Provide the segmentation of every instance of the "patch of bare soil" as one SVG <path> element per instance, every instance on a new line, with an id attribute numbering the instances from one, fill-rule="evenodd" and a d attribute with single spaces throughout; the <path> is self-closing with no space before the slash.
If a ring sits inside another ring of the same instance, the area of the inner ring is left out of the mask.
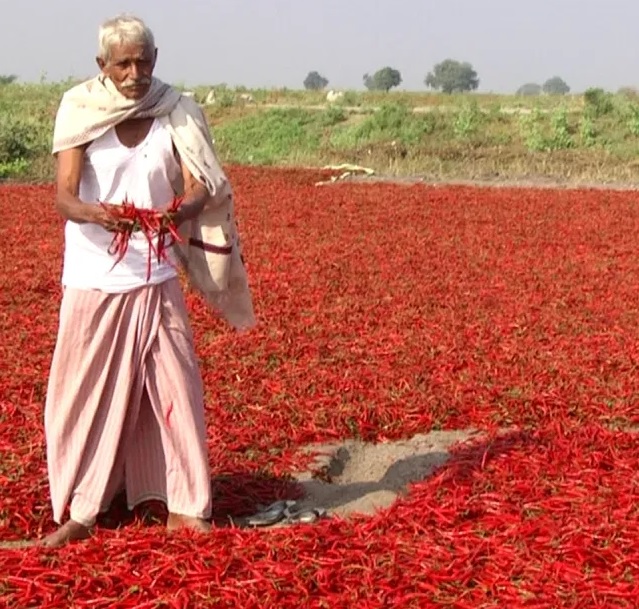
<path id="1" fill-rule="evenodd" d="M 295 476 L 305 491 L 305 498 L 299 502 L 299 506 L 305 508 L 323 508 L 330 514 L 345 517 L 352 514 L 370 515 L 393 504 L 397 498 L 407 492 L 410 484 L 423 480 L 444 464 L 449 459 L 449 450 L 452 445 L 476 437 L 477 432 L 470 430 L 434 431 L 427 434 L 419 434 L 407 440 L 374 444 L 354 441 L 325 445 L 314 445 L 304 448 L 304 452 L 315 454 L 315 461 L 308 470 Z"/>

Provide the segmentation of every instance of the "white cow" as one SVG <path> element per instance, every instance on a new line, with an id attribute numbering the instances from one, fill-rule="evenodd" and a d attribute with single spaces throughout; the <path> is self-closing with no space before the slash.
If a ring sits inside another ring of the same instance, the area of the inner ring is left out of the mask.
<path id="1" fill-rule="evenodd" d="M 246 103 L 255 103 L 254 100 L 253 96 L 247 93 L 243 93 L 245 94 L 240 94 L 239 99 Z"/>
<path id="2" fill-rule="evenodd" d="M 330 90 L 327 94 L 326 99 L 329 103 L 334 103 L 343 98 L 344 94 L 343 92 L 339 91 Z"/>
<path id="3" fill-rule="evenodd" d="M 195 93 L 191 91 L 184 91 L 183 93 L 182 91 L 182 96 L 186 97 L 193 98 L 195 97 Z"/>

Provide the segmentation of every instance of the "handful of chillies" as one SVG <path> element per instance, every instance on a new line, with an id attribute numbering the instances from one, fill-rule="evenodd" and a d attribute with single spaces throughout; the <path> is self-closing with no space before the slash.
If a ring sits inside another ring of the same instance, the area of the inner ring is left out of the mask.
<path id="1" fill-rule="evenodd" d="M 148 241 L 147 273 L 146 280 L 150 280 L 152 254 L 157 257 L 158 263 L 163 260 L 170 263 L 165 251 L 176 242 L 183 242 L 174 223 L 174 218 L 182 202 L 182 198 L 174 198 L 166 210 L 161 212 L 157 210 L 138 208 L 133 203 L 125 199 L 121 206 L 116 206 L 100 203 L 110 216 L 113 221 L 114 228 L 111 229 L 114 235 L 108 250 L 108 254 L 117 256 L 112 269 L 123 259 L 127 252 L 129 240 L 134 232 L 142 232 Z M 152 242 L 157 236 L 157 248 Z"/>

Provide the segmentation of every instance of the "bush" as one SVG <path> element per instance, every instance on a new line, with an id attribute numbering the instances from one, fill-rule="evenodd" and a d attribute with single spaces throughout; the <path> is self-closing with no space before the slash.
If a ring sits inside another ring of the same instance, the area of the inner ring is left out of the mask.
<path id="1" fill-rule="evenodd" d="M 539 108 L 535 108 L 533 112 L 528 116 L 523 116 L 520 120 L 520 125 L 523 139 L 526 146 L 530 151 L 547 152 L 558 150 L 569 149 L 574 147 L 574 143 L 568 121 L 568 115 L 565 107 L 559 107 L 550 115 L 550 129 L 548 129 L 545 118 Z"/>
<path id="2" fill-rule="evenodd" d="M 584 99 L 586 107 L 586 113 L 590 116 L 594 118 L 602 116 L 611 113 L 614 109 L 613 99 L 611 94 L 606 92 L 600 88 L 589 88 L 584 94 Z"/>
<path id="3" fill-rule="evenodd" d="M 567 111 L 565 107 L 561 107 L 554 111 L 551 117 L 552 136 L 549 143 L 552 150 L 559 150 L 572 148 L 574 144 L 571 135 L 571 131 L 568 122 Z"/>
<path id="4" fill-rule="evenodd" d="M 584 115 L 581 120 L 580 126 L 580 130 L 581 142 L 586 147 L 590 147 L 596 144 L 596 138 L 597 134 L 593 124 L 592 119 L 588 115 Z"/>
<path id="5" fill-rule="evenodd" d="M 331 144 L 339 149 L 349 149 L 358 147 L 364 144 L 384 142 L 395 142 L 407 145 L 414 145 L 420 142 L 424 136 L 431 134 L 436 128 L 436 116 L 432 113 L 416 114 L 408 107 L 402 104 L 392 103 L 387 103 L 381 105 L 376 111 L 366 117 L 362 122 L 335 129 L 331 134 L 330 138 Z"/>
<path id="6" fill-rule="evenodd" d="M 457 137 L 462 139 L 467 138 L 477 131 L 483 119 L 483 115 L 478 106 L 477 102 L 473 100 L 472 102 L 465 104 L 457 114 L 453 125 L 453 129 Z"/>
<path id="7" fill-rule="evenodd" d="M 635 104 L 630 104 L 628 107 L 629 117 L 627 122 L 630 133 L 634 136 L 639 135 L 639 105 Z"/>
<path id="8" fill-rule="evenodd" d="M 215 132 L 220 153 L 225 158 L 230 159 L 234 162 L 271 165 L 285 159 L 289 159 L 292 151 L 299 151 L 300 155 L 309 154 L 318 148 L 321 134 L 321 130 L 316 112 L 300 109 L 283 109 L 270 109 L 244 117 L 239 120 L 225 123 L 216 128 Z"/>
<path id="9" fill-rule="evenodd" d="M 338 106 L 331 105 L 323 112 L 321 120 L 321 124 L 326 127 L 331 127 L 343 122 L 347 119 L 346 113 L 342 107 Z"/>
<path id="10" fill-rule="evenodd" d="M 0 112 L 0 177 L 4 178 L 18 176 L 24 173 L 28 168 L 32 160 L 39 154 L 46 152 L 48 145 L 48 130 L 35 118 L 22 118 L 6 112 Z"/>
<path id="11" fill-rule="evenodd" d="M 435 118 L 429 114 L 418 116 L 414 115 L 411 109 L 405 105 L 393 103 L 382 104 L 382 105 L 359 126 L 358 133 L 359 138 L 367 140 L 397 140 L 407 144 L 415 144 L 425 135 L 432 133 L 435 127 Z"/>

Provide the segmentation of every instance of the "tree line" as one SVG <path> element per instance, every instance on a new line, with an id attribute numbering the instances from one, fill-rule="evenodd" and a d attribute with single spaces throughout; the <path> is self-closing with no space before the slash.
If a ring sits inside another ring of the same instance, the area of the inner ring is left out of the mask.
<path id="1" fill-rule="evenodd" d="M 433 70 L 426 75 L 424 82 L 427 88 L 448 94 L 469 92 L 477 89 L 480 81 L 477 73 L 470 63 L 457 61 L 452 59 L 447 59 L 434 66 Z M 372 74 L 364 74 L 363 81 L 366 88 L 371 91 L 387 91 L 400 85 L 403 80 L 400 71 L 387 65 Z M 531 96 L 544 94 L 555 95 L 564 95 L 570 93 L 570 87 L 560 76 L 553 76 L 542 84 L 534 83 L 526 83 L 517 90 L 516 95 Z M 302 83 L 306 90 L 322 90 L 328 86 L 329 80 L 317 71 L 310 71 Z M 0 75 L 0 85 L 5 85 L 17 81 L 17 75 Z"/>
<path id="2" fill-rule="evenodd" d="M 448 94 L 468 92 L 476 90 L 480 82 L 477 72 L 469 62 L 464 62 L 451 59 L 447 59 L 433 66 L 432 71 L 427 74 L 423 83 L 430 89 Z M 403 80 L 400 71 L 387 65 L 372 74 L 366 73 L 363 77 L 363 82 L 366 88 L 371 91 L 387 91 L 400 85 Z M 527 83 L 518 89 L 517 95 L 538 95 L 542 94 L 563 95 L 569 93 L 570 88 L 564 80 L 558 76 L 553 76 L 540 85 L 535 83 Z M 317 71 L 310 71 L 304 80 L 303 84 L 306 90 L 321 90 L 327 87 L 329 80 Z"/>

